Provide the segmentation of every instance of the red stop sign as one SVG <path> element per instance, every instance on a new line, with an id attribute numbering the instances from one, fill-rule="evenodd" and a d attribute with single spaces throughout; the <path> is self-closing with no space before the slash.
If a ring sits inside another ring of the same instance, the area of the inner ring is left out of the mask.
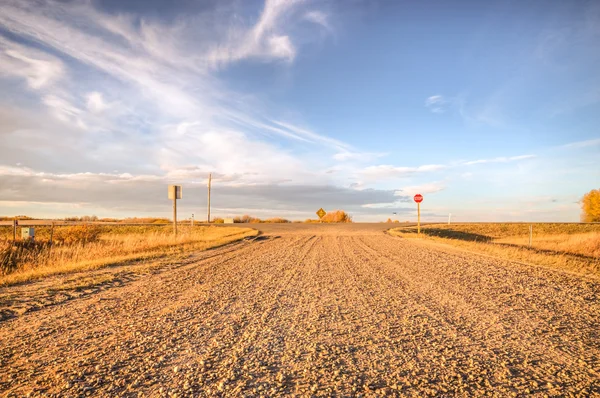
<path id="1" fill-rule="evenodd" d="M 417 203 L 421 203 L 423 200 L 423 196 L 420 194 L 416 194 L 414 197 L 414 201 Z"/>

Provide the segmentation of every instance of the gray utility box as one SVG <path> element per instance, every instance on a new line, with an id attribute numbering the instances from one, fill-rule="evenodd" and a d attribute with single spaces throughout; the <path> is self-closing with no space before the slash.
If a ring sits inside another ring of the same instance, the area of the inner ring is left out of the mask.
<path id="1" fill-rule="evenodd" d="M 35 235 L 35 229 L 30 227 L 25 227 L 27 228 L 21 228 L 21 235 L 22 239 L 26 239 L 26 240 L 30 239 L 34 239 Z"/>

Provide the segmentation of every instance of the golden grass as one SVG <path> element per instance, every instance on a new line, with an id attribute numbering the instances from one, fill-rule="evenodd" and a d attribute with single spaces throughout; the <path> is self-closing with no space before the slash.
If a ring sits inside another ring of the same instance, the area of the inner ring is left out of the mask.
<path id="1" fill-rule="evenodd" d="M 6 268 L 0 278 L 0 286 L 15 284 L 54 275 L 96 269 L 112 265 L 124 264 L 128 262 L 161 257 L 212 248 L 250 236 L 255 236 L 259 233 L 253 229 L 231 227 L 225 228 L 200 226 L 196 227 L 181 227 L 178 236 L 174 237 L 170 228 L 160 227 L 108 227 L 103 227 L 98 239 L 91 242 L 80 241 L 72 244 L 52 245 L 40 242 L 30 247 L 13 246 L 12 242 L 6 241 L 0 244 L 0 253 L 12 253 L 16 267 L 10 270 Z M 14 256 L 15 249 L 20 250 L 18 257 Z"/>
<path id="2" fill-rule="evenodd" d="M 427 225 L 421 229 L 423 239 L 447 244 L 476 252 L 483 253 L 510 260 L 553 267 L 585 274 L 600 275 L 600 225 L 580 224 L 533 224 L 533 233 L 532 246 L 529 248 L 529 224 L 473 224 L 443 225 Z M 391 235 L 407 238 L 417 238 L 417 227 L 403 227 L 389 230 Z"/>
<path id="3" fill-rule="evenodd" d="M 600 232 L 588 232 L 590 233 L 572 234 L 540 235 L 535 235 L 532 240 L 532 248 L 540 250 L 555 251 L 586 256 L 596 257 L 600 258 Z M 493 243 L 507 244 L 521 246 L 529 246 L 529 237 L 509 237 L 507 238 L 495 239 Z"/>
<path id="4" fill-rule="evenodd" d="M 522 236 L 522 237 L 529 236 L 529 226 L 532 225 L 534 238 L 538 236 L 565 234 L 578 234 L 592 232 L 600 232 L 600 224 L 562 223 L 466 223 L 462 224 L 428 224 L 421 229 L 427 234 L 460 239 L 465 237 L 460 234 L 471 234 L 474 236 L 484 237 L 489 239 L 493 239 Z"/>

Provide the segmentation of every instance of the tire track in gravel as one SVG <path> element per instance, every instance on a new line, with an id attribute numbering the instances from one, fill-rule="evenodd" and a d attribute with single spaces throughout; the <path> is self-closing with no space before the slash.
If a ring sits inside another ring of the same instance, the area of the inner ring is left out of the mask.
<path id="1" fill-rule="evenodd" d="M 285 291 L 293 280 L 297 279 L 300 267 L 289 267 L 289 264 L 300 264 L 311 250 L 318 239 L 313 236 L 302 240 L 300 247 L 289 246 L 292 250 L 277 252 L 275 257 L 265 261 L 265 267 L 269 268 L 269 272 L 265 276 L 264 270 L 248 267 L 257 271 L 263 271 L 257 273 L 257 280 L 263 285 L 249 284 L 250 288 L 248 292 L 237 293 L 238 297 L 246 295 L 245 300 L 238 300 L 236 312 L 249 315 L 244 316 L 243 326 L 239 327 L 226 328 L 221 335 L 212 335 L 210 339 L 227 342 L 215 350 L 208 352 L 202 361 L 212 363 L 211 370 L 215 377 L 203 380 L 204 393 L 208 395 L 238 391 L 248 388 L 256 393 L 265 390 L 264 385 L 257 385 L 252 380 L 267 376 L 273 369 L 274 365 L 266 366 L 264 358 L 258 352 L 265 342 L 270 345 L 269 350 L 272 356 L 276 350 L 275 341 L 264 336 L 270 331 L 268 323 L 280 306 L 279 301 Z M 219 321 L 223 324 L 231 324 L 231 319 L 227 316 L 222 316 Z M 285 256 L 280 255 L 285 252 Z"/>
<path id="2" fill-rule="evenodd" d="M 556 352 L 555 348 L 536 332 L 536 328 L 544 324 L 544 320 L 513 322 L 500 325 L 506 302 L 502 302 L 498 306 L 497 297 L 483 295 L 474 300 L 468 298 L 478 289 L 485 289 L 493 278 L 470 285 L 467 278 L 461 278 L 462 295 L 452 291 L 452 285 L 436 279 L 437 273 L 426 268 L 441 261 L 424 261 L 420 258 L 410 262 L 402 261 L 391 257 L 380 247 L 375 249 L 361 239 L 356 246 L 360 246 L 367 252 L 366 257 L 378 254 L 387 259 L 381 263 L 390 264 L 394 271 L 392 278 L 402 277 L 414 288 L 414 292 L 432 309 L 436 308 L 468 336 L 476 337 L 480 345 L 480 353 L 488 352 L 493 363 L 501 365 L 498 370 L 504 385 L 508 380 L 517 389 L 540 393 L 548 390 L 552 391 L 561 388 L 568 390 L 585 390 L 590 388 L 590 380 L 598 379 L 598 374 L 594 369 L 598 352 L 597 348 L 588 353 L 588 360 L 584 361 L 581 357 L 566 359 L 563 352 Z M 376 272 L 389 278 L 390 272 L 384 267 L 376 267 Z M 402 258 L 416 249 L 408 244 L 402 252 Z M 453 267 L 458 269 L 467 264 L 462 257 L 461 262 Z M 510 279 L 495 279 L 509 287 Z M 486 263 L 486 269 L 480 269 L 480 274 L 484 274 L 486 270 L 495 269 Z M 372 246 L 381 246 L 380 241 L 368 240 Z M 585 340 L 579 336 L 576 345 L 583 345 Z M 466 324 L 464 314 L 469 314 L 470 318 Z M 470 257 L 470 262 L 483 260 Z M 547 298 L 541 300 L 537 298 L 538 302 L 548 302 Z M 565 377 L 556 377 L 557 372 Z M 445 257 L 437 260 L 449 260 Z M 415 253 L 423 254 L 422 250 Z M 440 270 L 437 266 L 435 272 Z M 535 303 L 529 302 L 534 307 Z"/>
<path id="3" fill-rule="evenodd" d="M 27 367 L 32 355 L 34 358 L 37 352 L 44 351 L 48 356 L 56 358 L 57 365 L 68 360 L 61 355 L 64 350 L 75 349 L 86 346 L 81 340 L 86 340 L 94 333 L 94 329 L 105 329 L 107 325 L 98 325 L 94 322 L 84 322 L 88 332 L 87 336 L 70 337 L 76 329 L 73 325 L 86 318 L 87 311 L 94 312 L 94 318 L 103 319 L 109 323 L 116 319 L 125 318 L 125 322 L 116 323 L 112 332 L 102 333 L 103 341 L 97 342 L 97 346 L 105 347 L 102 355 L 108 357 L 106 367 L 119 369 L 134 361 L 137 355 L 145 355 L 145 349 L 140 347 L 136 340 L 140 340 L 135 331 L 140 329 L 145 331 L 144 341 L 154 344 L 161 343 L 158 352 L 162 351 L 163 355 L 153 355 L 161 368 L 165 368 L 173 360 L 175 348 L 181 352 L 179 345 L 183 331 L 174 325 L 183 321 L 198 327 L 197 322 L 189 322 L 189 309 L 181 301 L 184 292 L 215 280 L 228 280 L 232 273 L 225 266 L 234 259 L 254 257 L 256 247 L 248 246 L 236 252 L 228 253 L 224 259 L 212 256 L 207 261 L 177 269 L 167 274 L 160 274 L 150 278 L 154 283 L 150 286 L 142 286 L 138 283 L 121 289 L 111 291 L 102 296 L 104 305 L 100 308 L 97 300 L 85 300 L 79 303 L 79 307 L 86 303 L 84 310 L 69 314 L 68 319 L 63 320 L 64 313 L 59 309 L 47 311 L 41 327 L 56 339 L 52 346 L 45 345 L 43 340 L 33 340 L 26 343 L 17 338 L 13 339 L 6 338 L 11 344 L 2 344 L 0 355 L 2 362 L 11 363 L 11 372 L 5 376 L 9 379 L 22 379 L 24 375 L 20 370 Z M 135 380 L 120 377 L 118 370 L 113 375 L 120 383 L 108 391 L 122 391 L 130 388 L 134 389 L 139 387 Z M 64 382 L 66 386 L 76 386 L 83 378 L 80 370 L 66 375 Z M 212 308 L 221 301 L 204 299 L 197 302 L 199 308 Z M 165 326 L 178 338 L 156 337 L 163 335 Z M 115 351 L 120 354 L 119 360 L 112 360 L 110 352 Z M 199 277 L 195 279 L 190 278 L 190 270 Z M 156 324 L 145 321 L 149 319 L 157 319 Z M 300 242 L 303 238 L 295 238 L 292 242 Z M 22 334 L 30 333 L 25 326 Z M 131 319 L 135 320 L 139 323 L 127 323 Z M 23 352 L 26 357 L 23 364 Z M 41 361 L 39 365 L 48 365 Z M 4 332 L 1 337 L 8 337 Z M 265 253 L 271 257 L 275 254 Z M 14 358 L 20 356 L 20 361 Z M 66 379 L 76 380 L 71 382 Z"/>
<path id="4" fill-rule="evenodd" d="M 537 345 L 537 341 L 530 338 L 540 336 L 540 330 L 543 338 L 552 340 L 555 346 L 572 345 L 581 346 L 582 350 L 575 352 L 564 351 L 564 354 L 578 358 L 585 353 L 594 355 L 600 345 L 600 308 L 598 301 L 600 297 L 600 282 L 577 277 L 571 274 L 537 267 L 521 266 L 523 268 L 515 270 L 515 264 L 502 260 L 495 260 L 488 257 L 466 257 L 461 254 L 449 254 L 432 250 L 420 250 L 417 254 L 426 257 L 415 260 L 412 264 L 413 274 L 417 275 L 422 270 L 416 270 L 413 264 L 437 264 L 436 271 L 432 279 L 437 279 L 437 286 L 444 282 L 443 293 L 460 298 L 469 306 L 484 313 L 494 313 L 498 322 L 502 322 L 508 327 L 522 329 L 523 333 L 529 337 L 533 346 Z M 570 324 L 577 324 L 572 333 L 561 333 Z M 452 266 L 449 261 L 460 262 L 461 267 Z M 598 358 L 589 357 L 589 361 L 597 364 Z M 394 261 L 394 256 L 385 255 L 389 260 Z M 371 248 L 378 253 L 382 248 Z"/>
<path id="5" fill-rule="evenodd" d="M 481 351 L 481 346 L 470 337 L 462 335 L 455 325 L 446 318 L 445 314 L 439 312 L 439 308 L 423 298 L 423 293 L 416 289 L 403 279 L 386 279 L 372 266 L 380 261 L 380 255 L 363 257 L 357 244 L 349 244 L 356 239 L 352 238 L 345 246 L 347 253 L 352 247 L 352 254 L 346 253 L 346 257 L 351 259 L 352 266 L 361 277 L 370 281 L 371 290 L 379 300 L 375 307 L 384 308 L 387 322 L 383 325 L 377 325 L 378 329 L 388 328 L 392 346 L 402 346 L 400 357 L 395 360 L 402 371 L 398 373 L 395 381 L 390 387 L 405 393 L 416 387 L 426 394 L 432 395 L 443 394 L 469 394 L 491 388 L 490 378 L 481 376 L 490 373 L 491 362 Z M 468 372 L 469 367 L 477 368 L 477 373 Z M 475 351 L 478 355 L 468 355 Z M 495 389 L 501 387 L 496 384 Z"/>

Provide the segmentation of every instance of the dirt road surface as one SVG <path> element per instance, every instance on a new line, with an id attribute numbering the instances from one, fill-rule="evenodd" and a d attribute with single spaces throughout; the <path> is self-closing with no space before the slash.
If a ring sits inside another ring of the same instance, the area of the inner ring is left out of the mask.
<path id="1" fill-rule="evenodd" d="M 316 225 L 262 226 L 263 235 L 253 242 L 243 242 L 199 254 L 196 259 L 181 267 L 135 279 L 124 285 L 24 314 L 0 323 L 0 396 L 89 396 L 416 396 L 591 396 L 600 394 L 600 281 L 576 275 L 442 248 L 433 244 L 392 237 L 383 233 L 384 225 L 357 225 L 347 226 Z"/>

